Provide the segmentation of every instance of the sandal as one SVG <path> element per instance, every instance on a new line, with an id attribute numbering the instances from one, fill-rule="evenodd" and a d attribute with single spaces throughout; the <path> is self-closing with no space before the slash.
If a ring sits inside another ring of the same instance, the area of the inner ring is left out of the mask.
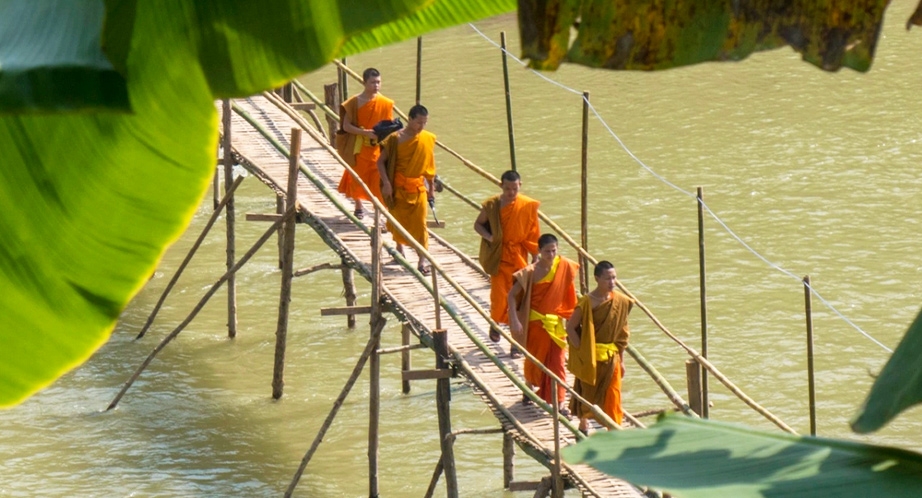
<path id="1" fill-rule="evenodd" d="M 420 265 L 422 266 L 417 266 L 417 269 L 421 274 L 425 276 L 429 276 L 431 273 L 431 271 L 429 267 Z"/>
<path id="2" fill-rule="evenodd" d="M 497 343 L 501 340 L 501 335 L 500 331 L 496 328 L 492 326 L 491 325 L 489 333 L 489 337 L 492 342 Z"/>
<path id="3" fill-rule="evenodd" d="M 516 347 L 514 346 L 512 347 L 511 347 L 509 355 L 510 355 L 510 358 L 514 359 L 518 359 L 522 357 L 523 356 L 522 352 Z"/>
<path id="4" fill-rule="evenodd" d="M 360 208 L 354 211 L 354 216 L 360 220 L 364 218 L 365 214 L 365 213 L 364 209 Z"/>
<path id="5" fill-rule="evenodd" d="M 534 403 L 533 402 L 527 395 L 523 393 L 522 403 L 525 405 L 531 405 Z"/>

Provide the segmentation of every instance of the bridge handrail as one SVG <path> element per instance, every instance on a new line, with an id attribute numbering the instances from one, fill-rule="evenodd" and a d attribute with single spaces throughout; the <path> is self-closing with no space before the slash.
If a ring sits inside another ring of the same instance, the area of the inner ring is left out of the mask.
<path id="1" fill-rule="evenodd" d="M 615 281 L 618 288 L 633 300 L 636 306 L 644 312 L 657 328 L 682 348 L 738 398 L 748 406 L 781 429 L 793 434 L 797 433 L 780 419 L 747 395 L 695 349 L 684 342 L 668 329 L 641 300 L 636 297 L 621 281 Z M 538 216 L 545 223 L 591 264 L 597 264 L 598 260 L 587 251 L 561 227 L 539 209 Z M 438 146 L 458 159 L 471 170 L 496 185 L 501 186 L 501 180 L 437 140 Z M 294 85 L 312 100 L 330 117 L 338 122 L 340 117 L 297 80 L 293 80 Z M 333 60 L 334 64 L 357 81 L 362 81 L 361 76 L 338 60 Z M 453 189 L 448 190 L 470 205 L 477 204 Z M 681 397 L 670 387 L 670 391 L 663 390 L 673 402 Z M 683 399 L 682 405 L 677 407 L 687 414 L 693 413 Z M 406 118 L 405 114 L 395 107 L 395 112 Z M 503 336 L 510 340 L 510 336 L 501 330 Z M 654 379 L 662 389 L 663 384 Z M 639 355 L 633 356 L 636 361 Z M 629 349 L 636 349 L 629 345 Z"/>
<path id="2" fill-rule="evenodd" d="M 482 316 L 494 326 L 498 326 L 469 293 L 448 274 L 426 249 L 421 246 L 391 215 L 359 177 L 357 173 L 337 155 L 335 151 L 316 131 L 304 126 L 303 118 L 296 118 L 289 114 L 301 127 L 328 150 L 368 193 L 377 210 L 391 222 L 392 228 L 403 236 L 429 261 L 431 266 Z M 542 409 L 549 413 L 553 410 L 502 363 L 451 308 L 444 299 L 440 299 L 440 307 L 446 311 L 481 351 L 520 389 Z M 573 398 L 588 406 L 599 421 L 610 428 L 619 429 L 621 427 L 608 417 L 597 405 L 590 403 L 573 390 L 567 383 L 545 367 L 540 361 L 525 350 L 523 346 L 510 338 L 511 342 L 522 349 L 527 358 L 536 363 L 540 369 L 563 385 Z M 357 226 L 370 233 L 369 229 L 349 212 L 309 169 L 302 164 L 299 168 L 320 191 Z M 233 102 L 232 109 L 256 129 L 283 155 L 288 157 L 290 151 L 270 134 L 252 117 Z M 390 253 L 421 282 L 430 294 L 435 294 L 431 284 L 404 258 L 395 251 L 389 248 Z M 282 110 L 295 113 L 275 96 L 267 92 L 264 96 L 275 105 L 283 104 Z M 566 426 L 579 438 L 584 437 L 567 418 L 561 416 L 560 421 Z"/>

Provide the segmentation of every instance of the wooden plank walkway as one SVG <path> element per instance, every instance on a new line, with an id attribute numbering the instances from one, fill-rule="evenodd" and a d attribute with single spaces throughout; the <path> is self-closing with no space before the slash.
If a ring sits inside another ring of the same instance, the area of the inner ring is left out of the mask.
<path id="1" fill-rule="evenodd" d="M 499 362 L 522 378 L 522 360 L 513 360 L 507 354 L 508 343 L 493 344 L 488 337 L 489 323 L 456 291 L 440 278 L 438 292 L 491 354 L 486 354 L 446 312 L 442 313 L 442 327 L 447 329 L 450 347 L 462 366 L 460 371 L 494 413 L 502 426 L 527 453 L 546 466 L 554 456 L 553 418 L 538 407 L 522 404 L 522 392 L 495 363 Z M 311 180 L 302 172 L 298 180 L 298 195 L 301 221 L 311 226 L 331 248 L 351 266 L 369 279 L 371 264 L 371 241 L 365 229 L 353 223 L 341 208 L 352 211 L 352 203 L 335 190 L 344 169 L 335 156 L 305 133 L 302 138 L 301 162 L 315 178 Z M 419 277 L 386 254 L 382 259 L 383 290 L 394 311 L 422 337 L 427 337 L 435 326 L 435 308 L 429 292 Z M 232 117 L 231 134 L 234 151 L 243 165 L 279 195 L 284 195 L 288 174 L 288 160 L 258 131 L 235 112 Z M 437 237 L 431 237 L 429 250 L 448 274 L 471 294 L 482 308 L 489 309 L 489 281 L 478 268 L 472 267 Z M 621 497 L 643 497 L 643 493 L 628 483 L 612 478 L 584 465 L 563 465 L 566 479 L 585 496 Z M 291 128 L 299 127 L 294 120 L 263 96 L 234 100 L 234 103 L 251 116 L 280 143 L 288 148 Z M 575 437 L 561 425 L 561 446 L 575 443 Z M 385 244 L 392 245 L 389 236 L 384 235 Z M 415 264 L 415 256 L 409 251 L 411 262 Z M 328 194 L 338 201 L 340 206 L 329 198 Z"/>

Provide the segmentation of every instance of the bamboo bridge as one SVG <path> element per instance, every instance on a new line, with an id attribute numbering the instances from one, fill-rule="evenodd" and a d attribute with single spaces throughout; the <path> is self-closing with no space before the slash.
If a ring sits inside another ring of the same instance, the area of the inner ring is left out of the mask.
<path id="1" fill-rule="evenodd" d="M 454 438 L 467 431 L 451 431 L 450 380 L 462 376 L 494 414 L 501 427 L 485 431 L 503 434 L 503 487 L 511 491 L 534 491 L 534 496 L 562 496 L 564 488 L 577 489 L 583 496 L 616 497 L 660 496 L 656 491 L 644 490 L 584 465 L 566 464 L 559 459 L 560 448 L 586 438 L 568 418 L 560 415 L 557 407 L 543 402 L 523 381 L 523 361 L 510 358 L 507 348 L 512 336 L 503 331 L 506 342 L 494 343 L 489 340 L 489 279 L 476 261 L 431 230 L 428 252 L 417 244 L 399 225 L 395 226 L 431 262 L 431 276 L 423 275 L 390 244 L 383 244 L 380 225 L 384 217 L 396 224 L 376 198 L 370 222 L 353 215 L 351 202 L 335 190 L 344 171 L 361 181 L 330 144 L 330 132 L 336 125 L 338 101 L 330 89 L 324 103 L 296 81 L 280 91 L 217 103 L 221 117 L 224 178 L 224 198 L 219 201 L 218 174 L 215 178 L 214 215 L 167 287 L 138 337 L 143 337 L 173 284 L 222 210 L 226 208 L 228 247 L 227 272 L 211 288 L 188 318 L 159 344 L 108 406 L 113 408 L 156 354 L 181 332 L 221 285 L 228 284 L 229 336 L 234 337 L 236 321 L 234 275 L 271 236 L 278 234 L 282 286 L 279 306 L 273 396 L 281 398 L 284 384 L 284 358 L 292 277 L 323 269 L 341 269 L 347 307 L 320 310 L 325 315 L 348 315 L 350 328 L 358 315 L 370 314 L 371 334 L 355 368 L 290 483 L 285 496 L 290 496 L 349 392 L 368 363 L 371 378 L 369 426 L 369 496 L 377 496 L 377 446 L 380 355 L 401 354 L 403 393 L 409 392 L 411 380 L 435 379 L 441 450 L 426 497 L 431 495 L 443 475 L 449 498 L 459 496 L 453 454 Z M 708 373 L 754 410 L 788 433 L 795 431 L 743 393 L 698 351 L 679 340 L 637 299 L 637 307 L 688 353 L 689 403 L 631 345 L 627 351 L 662 390 L 675 409 L 690 416 L 707 415 L 707 377 Z M 276 214 L 247 215 L 247 219 L 273 223 L 255 245 L 238 260 L 234 252 L 233 193 L 243 177 L 232 182 L 232 165 L 241 165 L 271 190 L 278 200 Z M 341 260 L 341 265 L 323 264 L 295 272 L 292 264 L 296 222 L 310 227 Z M 513 477 L 515 446 L 549 470 L 549 475 L 538 482 L 519 482 Z M 571 379 L 559 379 L 541 366 L 576 399 L 590 407 L 603 427 L 614 430 L 642 428 L 644 424 L 625 410 L 624 428 L 573 392 Z M 380 336 L 387 312 L 402 322 L 402 347 L 380 349 Z M 540 219 L 577 252 L 583 269 L 597 261 L 563 230 L 541 212 Z M 413 370 L 409 351 L 428 347 L 436 352 L 436 369 Z M 370 306 L 356 305 L 353 271 L 373 284 Z M 478 174 L 497 185 L 498 180 L 440 142 L 441 147 Z M 444 188 L 477 210 L 480 206 L 445 183 Z M 325 128 L 315 110 L 324 112 L 329 127 Z M 343 75 L 358 76 L 338 63 Z M 581 283 L 585 292 L 589 274 L 583 274 Z M 622 292 L 635 297 L 618 282 Z M 305 103 L 302 93 L 314 101 Z M 524 395 L 533 403 L 522 403 Z"/>

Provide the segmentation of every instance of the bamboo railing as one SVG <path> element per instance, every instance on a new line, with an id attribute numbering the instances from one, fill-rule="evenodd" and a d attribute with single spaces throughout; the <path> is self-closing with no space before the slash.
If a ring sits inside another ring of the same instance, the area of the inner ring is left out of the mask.
<path id="1" fill-rule="evenodd" d="M 792 434 L 798 434 L 795 430 L 746 394 L 694 348 L 685 343 L 667 328 L 640 299 L 635 296 L 621 281 L 615 281 L 618 288 L 635 302 L 636 306 L 643 311 L 656 327 L 660 329 L 665 335 L 682 348 L 738 398 L 748 406 L 781 429 Z M 538 217 L 573 248 L 581 258 L 591 264 L 597 264 L 598 260 L 587 251 L 568 233 L 539 209 Z M 661 375 L 657 374 L 652 378 L 679 410 L 690 416 L 698 416 Z M 502 185 L 499 179 L 438 140 L 436 145 L 457 159 L 469 169 L 497 186 Z M 338 122 L 339 116 L 321 101 L 300 82 L 293 80 L 294 85 L 306 95 L 324 112 Z M 643 358 L 634 347 L 629 345 L 628 352 L 650 376 L 656 369 L 648 363 L 642 364 Z M 475 209 L 480 209 L 480 205 L 442 181 L 447 190 Z M 361 82 L 361 76 L 338 61 L 333 61 L 337 68 Z M 502 335 L 512 343 L 511 336 L 500 328 Z M 395 107 L 395 112 L 406 119 L 405 114 Z"/>

